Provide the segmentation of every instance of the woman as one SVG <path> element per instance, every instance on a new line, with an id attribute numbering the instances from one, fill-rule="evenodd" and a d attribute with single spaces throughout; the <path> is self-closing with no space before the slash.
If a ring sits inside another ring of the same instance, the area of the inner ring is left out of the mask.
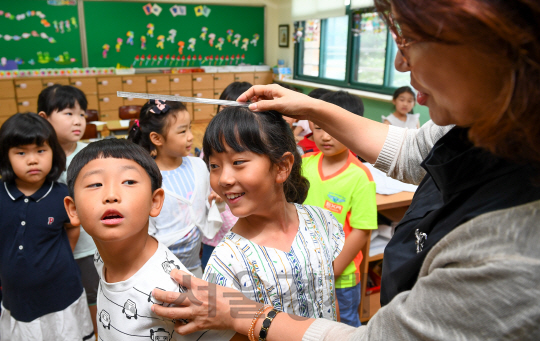
<path id="1" fill-rule="evenodd" d="M 418 137 L 409 139 L 408 133 L 351 115 L 333 106 L 282 90 L 275 86 L 254 87 L 238 99 L 256 102 L 249 107 L 253 110 L 274 110 L 312 120 L 363 158 L 396 176 L 412 182 L 419 181 L 425 172 L 418 171 L 418 159 L 425 157 L 422 166 L 426 172 L 410 208 L 385 252 L 383 295 L 386 305 L 364 326 L 357 329 L 321 319 L 301 320 L 280 312 L 270 326 L 268 340 L 304 340 L 349 339 L 353 340 L 432 339 L 498 339 L 533 340 L 540 336 L 540 289 L 540 248 L 536 247 L 540 234 L 540 194 L 537 171 L 540 165 L 540 90 L 537 85 L 540 78 L 540 2 L 529 0 L 502 1 L 470 0 L 425 1 L 421 0 L 378 0 L 375 5 L 384 14 L 400 49 L 395 62 L 398 71 L 411 71 L 411 83 L 418 91 L 418 102 L 429 107 L 432 121 L 440 126 L 457 125 L 435 142 L 446 131 L 431 125 L 422 128 Z M 253 319 L 261 304 L 239 301 L 238 294 L 219 287 L 208 287 L 200 280 L 183 280 L 176 271 L 173 277 L 190 288 L 190 300 L 184 301 L 179 308 L 154 307 L 159 315 L 190 319 L 189 323 L 176 327 L 180 334 L 205 328 L 231 328 L 246 336 L 253 322 L 253 330 L 259 331 L 265 316 Z M 156 292 L 156 298 L 173 303 L 178 295 Z M 397 249 L 408 250 L 406 255 L 396 255 Z M 233 315 L 243 308 L 243 319 Z"/>

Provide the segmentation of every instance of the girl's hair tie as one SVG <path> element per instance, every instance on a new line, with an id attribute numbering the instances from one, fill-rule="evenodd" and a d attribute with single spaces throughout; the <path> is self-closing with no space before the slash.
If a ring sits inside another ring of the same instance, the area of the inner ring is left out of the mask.
<path id="1" fill-rule="evenodd" d="M 150 104 L 154 105 L 149 111 L 154 114 L 163 114 L 167 113 L 170 109 L 170 107 L 165 103 L 159 100 L 150 100 Z"/>
<path id="2" fill-rule="evenodd" d="M 139 119 L 135 119 L 134 123 L 138 126 L 136 127 L 140 127 Z"/>

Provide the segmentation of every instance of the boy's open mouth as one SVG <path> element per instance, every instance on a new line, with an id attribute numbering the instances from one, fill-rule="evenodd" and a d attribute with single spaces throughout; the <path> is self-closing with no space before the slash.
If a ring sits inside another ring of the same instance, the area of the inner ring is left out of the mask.
<path id="1" fill-rule="evenodd" d="M 124 218 L 118 211 L 114 210 L 108 210 L 101 216 L 101 221 L 106 224 L 112 224 L 110 225 L 116 224 L 122 221 Z"/>

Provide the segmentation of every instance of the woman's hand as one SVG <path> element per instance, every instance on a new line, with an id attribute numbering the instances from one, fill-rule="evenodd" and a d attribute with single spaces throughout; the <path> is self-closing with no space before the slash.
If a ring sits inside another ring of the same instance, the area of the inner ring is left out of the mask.
<path id="1" fill-rule="evenodd" d="M 223 330 L 224 329 L 235 330 L 240 333 L 246 335 L 251 321 L 255 313 L 262 305 L 253 301 L 248 300 L 243 294 L 236 290 L 212 284 L 175 269 L 170 274 L 175 281 L 187 288 L 187 293 L 170 292 L 154 289 L 152 295 L 158 300 L 170 304 L 174 303 L 175 307 L 165 307 L 155 304 L 151 308 L 157 315 L 171 319 L 186 319 L 189 323 L 176 322 L 175 331 L 182 335 L 202 330 L 211 329 Z"/>
<path id="2" fill-rule="evenodd" d="M 309 119 L 310 112 L 316 107 L 319 101 L 308 96 L 295 91 L 284 88 L 276 84 L 269 85 L 255 85 L 238 97 L 237 101 L 241 102 L 245 102 L 249 101 L 253 102 L 249 107 L 249 109 L 256 112 L 274 110 L 279 112 L 285 115 L 299 119 Z"/>

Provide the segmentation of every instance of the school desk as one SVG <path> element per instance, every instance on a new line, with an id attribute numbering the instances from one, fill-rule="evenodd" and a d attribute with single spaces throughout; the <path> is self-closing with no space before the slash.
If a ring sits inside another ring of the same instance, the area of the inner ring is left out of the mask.
<path id="1" fill-rule="evenodd" d="M 414 192 L 400 192 L 395 194 L 387 195 L 376 194 L 377 209 L 379 213 L 383 215 L 393 221 L 400 221 L 404 215 L 410 204 L 414 195 Z"/>

